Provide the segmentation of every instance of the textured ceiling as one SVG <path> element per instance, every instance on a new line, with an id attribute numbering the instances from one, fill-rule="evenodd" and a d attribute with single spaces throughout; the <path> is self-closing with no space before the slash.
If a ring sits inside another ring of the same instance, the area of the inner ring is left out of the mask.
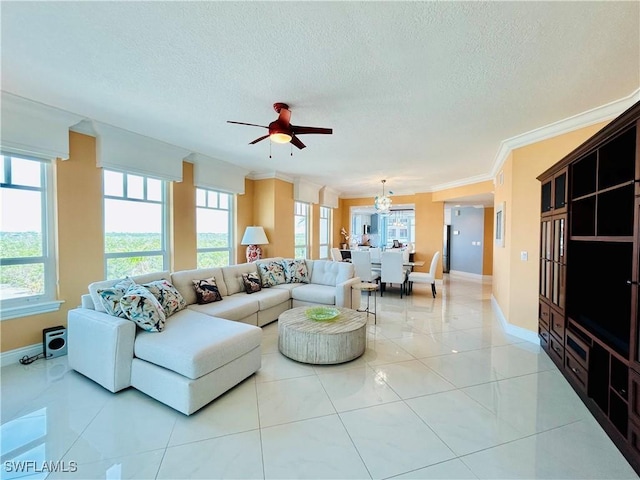
<path id="1" fill-rule="evenodd" d="M 640 86 L 640 2 L 627 2 L 101 2 L 0 2 L 3 90 L 243 166 L 257 173 L 280 172 L 292 177 L 300 176 L 352 196 L 379 192 L 382 177 L 395 193 L 427 191 L 439 184 L 489 173 L 501 141 L 627 96 Z M 265 130 L 224 123 L 233 120 L 266 125 L 277 117 L 271 106 L 276 100 L 290 104 L 293 124 L 334 128 L 334 135 L 302 135 L 307 148 L 290 156 L 290 146 L 274 145 L 269 159 L 269 141 L 246 145 Z"/>

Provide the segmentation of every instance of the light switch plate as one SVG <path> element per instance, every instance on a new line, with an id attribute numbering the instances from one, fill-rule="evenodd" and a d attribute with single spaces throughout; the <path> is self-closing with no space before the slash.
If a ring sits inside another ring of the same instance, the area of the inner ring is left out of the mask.
<path id="1" fill-rule="evenodd" d="M 520 257 L 521 259 L 521 261 L 528 261 L 528 252 L 526 251 L 521 251 Z"/>

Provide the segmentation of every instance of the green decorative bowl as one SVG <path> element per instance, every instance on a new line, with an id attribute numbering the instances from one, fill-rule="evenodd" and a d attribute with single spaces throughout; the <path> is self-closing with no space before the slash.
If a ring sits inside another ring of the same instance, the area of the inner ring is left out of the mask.
<path id="1" fill-rule="evenodd" d="M 321 307 L 314 307 L 308 308 L 305 312 L 307 317 L 312 320 L 317 321 L 327 321 L 335 319 L 341 312 L 336 308 L 330 307 Z"/>

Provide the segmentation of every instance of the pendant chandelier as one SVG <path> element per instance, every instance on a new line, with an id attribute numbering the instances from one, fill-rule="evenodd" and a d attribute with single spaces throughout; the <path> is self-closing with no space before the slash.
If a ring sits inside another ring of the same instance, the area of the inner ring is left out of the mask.
<path id="1" fill-rule="evenodd" d="M 392 202 L 390 196 L 385 194 L 385 186 L 386 180 L 382 180 L 382 196 L 376 196 L 374 202 L 374 206 L 377 212 L 382 215 L 389 215 Z M 389 194 L 391 195 L 393 192 L 390 191 Z"/>

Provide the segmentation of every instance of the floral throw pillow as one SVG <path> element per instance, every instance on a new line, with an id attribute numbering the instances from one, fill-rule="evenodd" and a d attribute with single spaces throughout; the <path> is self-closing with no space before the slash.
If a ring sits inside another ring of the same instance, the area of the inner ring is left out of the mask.
<path id="1" fill-rule="evenodd" d="M 258 273 L 251 272 L 253 273 L 248 273 L 242 274 L 243 283 L 245 288 L 246 293 L 249 294 L 257 292 L 261 290 L 261 280 Z"/>
<path id="2" fill-rule="evenodd" d="M 164 310 L 166 318 L 169 318 L 170 316 L 186 307 L 186 302 L 177 289 L 167 280 L 159 280 L 142 285 L 152 293 L 162 306 Z"/>
<path id="3" fill-rule="evenodd" d="M 269 287 L 286 283 L 284 268 L 284 266 L 281 262 L 272 261 L 266 262 L 258 263 L 258 270 L 262 283 L 262 287 Z"/>
<path id="4" fill-rule="evenodd" d="M 217 286 L 214 276 L 210 278 L 199 280 L 193 280 L 193 282 L 197 298 L 197 302 L 200 304 L 205 304 L 223 300 L 222 297 Z"/>
<path id="5" fill-rule="evenodd" d="M 161 304 L 156 298 L 148 289 L 141 285 L 133 284 L 128 289 L 122 297 L 120 301 L 120 306 L 126 317 L 135 323 L 144 330 L 152 332 L 161 332 L 164 328 L 166 318 L 164 310 Z"/>
<path id="6" fill-rule="evenodd" d="M 125 278 L 109 288 L 101 289 L 97 290 L 102 305 L 108 314 L 114 316 L 122 318 L 127 318 L 120 305 L 120 301 L 122 297 L 131 285 L 135 283 L 129 278 Z"/>
<path id="7" fill-rule="evenodd" d="M 282 262 L 284 262 L 286 282 L 289 283 L 309 283 L 309 278 L 307 266 L 305 260 L 301 259 L 287 259 Z"/>

